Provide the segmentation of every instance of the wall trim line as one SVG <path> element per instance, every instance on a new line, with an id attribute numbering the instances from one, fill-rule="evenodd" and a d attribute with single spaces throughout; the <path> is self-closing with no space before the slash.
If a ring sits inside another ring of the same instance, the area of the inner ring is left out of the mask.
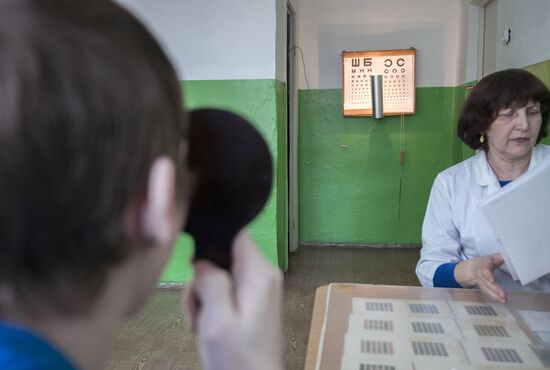
<path id="1" fill-rule="evenodd" d="M 420 249 L 422 244 L 412 243 L 329 243 L 314 243 L 302 242 L 299 247 L 312 248 L 335 247 L 345 249 L 379 249 L 383 248 L 402 249 Z"/>

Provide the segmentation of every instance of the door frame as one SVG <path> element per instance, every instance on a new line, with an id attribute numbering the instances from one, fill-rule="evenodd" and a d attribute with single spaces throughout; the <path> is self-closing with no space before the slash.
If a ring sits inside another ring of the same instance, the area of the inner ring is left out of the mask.
<path id="1" fill-rule="evenodd" d="M 298 248 L 299 243 L 298 226 L 298 171 L 297 167 L 298 143 L 298 95 L 296 75 L 296 13 L 290 1 L 287 1 L 287 97 L 288 159 L 288 243 L 289 253 L 295 252 Z"/>

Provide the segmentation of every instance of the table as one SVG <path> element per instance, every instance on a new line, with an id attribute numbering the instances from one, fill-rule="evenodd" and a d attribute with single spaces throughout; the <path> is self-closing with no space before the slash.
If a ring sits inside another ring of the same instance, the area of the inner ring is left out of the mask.
<path id="1" fill-rule="evenodd" d="M 319 287 L 316 291 L 304 370 L 316 370 L 317 359 L 319 347 L 326 311 L 331 320 L 327 320 L 327 326 L 331 329 L 325 332 L 325 348 L 333 353 L 323 354 L 321 370 L 326 369 L 339 370 L 343 351 L 343 340 L 347 327 L 347 322 L 351 307 L 353 297 L 361 297 L 369 299 L 402 299 L 431 301 L 440 300 L 466 302 L 479 302 L 485 304 L 491 301 L 486 298 L 477 289 L 450 289 L 358 284 L 331 284 L 331 289 L 327 286 Z M 550 312 L 550 294 L 544 293 L 511 292 L 506 307 L 515 317 L 517 324 L 533 343 L 533 349 L 541 361 L 546 367 L 550 367 L 550 346 L 542 342 L 528 327 L 519 314 L 519 310 L 542 311 Z M 330 303 L 327 308 L 327 295 L 330 295 Z M 469 365 L 463 368 L 477 368 Z M 486 370 L 492 367 L 478 367 Z M 501 367 L 495 365 L 495 369 Z M 518 370 L 523 368 L 517 366 Z"/>
<path id="2" fill-rule="evenodd" d="M 316 362 L 321 331 L 323 323 L 324 315 L 326 304 L 326 298 L 328 286 L 320 286 L 316 291 L 312 316 L 309 336 L 304 370 L 314 370 L 315 368 Z"/>

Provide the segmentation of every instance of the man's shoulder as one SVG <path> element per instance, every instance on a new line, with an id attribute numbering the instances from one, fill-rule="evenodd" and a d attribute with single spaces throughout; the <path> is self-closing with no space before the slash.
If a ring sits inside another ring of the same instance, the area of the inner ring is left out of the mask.
<path id="1" fill-rule="evenodd" d="M 28 329 L 0 322 L 0 369 L 27 370 L 76 370 L 65 358 L 60 352 L 42 338 L 37 335 Z"/>

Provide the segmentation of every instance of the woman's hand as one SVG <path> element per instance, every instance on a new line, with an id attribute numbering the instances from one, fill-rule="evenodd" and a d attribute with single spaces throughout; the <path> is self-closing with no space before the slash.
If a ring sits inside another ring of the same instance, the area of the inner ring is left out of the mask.
<path id="1" fill-rule="evenodd" d="M 240 232 L 233 242 L 233 264 L 231 274 L 207 261 L 196 261 L 195 266 L 195 278 L 190 287 L 187 301 L 192 330 L 198 334 L 200 351 L 204 370 L 255 370 L 259 369 L 274 370 L 282 370 L 282 357 L 280 348 L 282 279 L 279 271 L 260 254 L 251 238 L 244 232 Z M 200 302 L 200 307 L 196 307 L 196 296 Z"/>
<path id="2" fill-rule="evenodd" d="M 489 298 L 502 303 L 506 303 L 507 295 L 503 288 L 499 284 L 495 282 L 494 275 L 494 270 L 502 265 L 504 261 L 502 257 L 499 253 L 495 253 L 462 261 L 456 267 L 454 272 L 456 281 L 462 286 L 467 288 L 475 286 L 479 287 Z"/>

